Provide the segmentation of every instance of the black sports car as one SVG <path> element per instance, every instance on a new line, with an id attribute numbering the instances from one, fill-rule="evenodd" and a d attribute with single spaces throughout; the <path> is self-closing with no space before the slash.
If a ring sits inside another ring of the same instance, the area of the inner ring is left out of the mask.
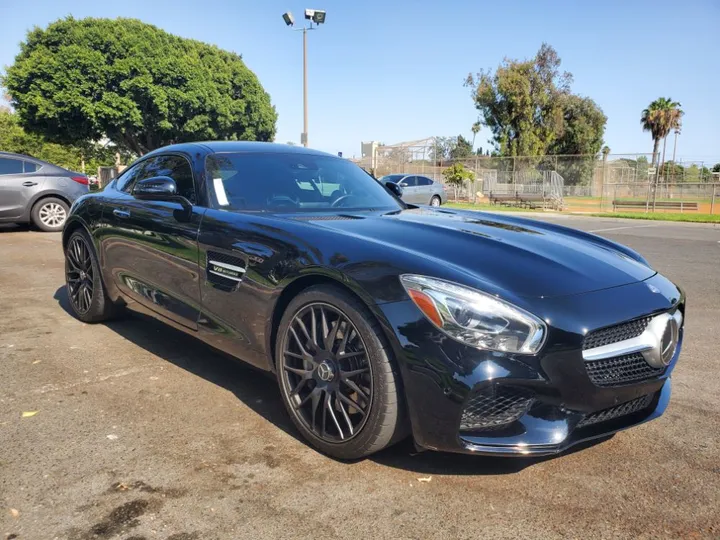
<path id="1" fill-rule="evenodd" d="M 407 205 L 398 198 L 398 186 L 380 184 L 351 162 L 323 153 L 268 143 L 214 142 L 173 145 L 144 155 L 101 192 L 85 195 L 73 204 L 63 235 L 68 293 L 74 313 L 85 322 L 98 322 L 112 316 L 123 305 L 152 315 L 236 357 L 277 375 L 282 398 L 297 428 L 313 446 L 337 458 L 358 458 L 371 454 L 410 434 L 420 448 L 481 454 L 536 455 L 557 453 L 583 440 L 604 436 L 662 415 L 669 401 L 672 370 L 682 345 L 685 298 L 681 290 L 653 270 L 638 253 L 603 238 L 564 227 L 517 217 Z"/>

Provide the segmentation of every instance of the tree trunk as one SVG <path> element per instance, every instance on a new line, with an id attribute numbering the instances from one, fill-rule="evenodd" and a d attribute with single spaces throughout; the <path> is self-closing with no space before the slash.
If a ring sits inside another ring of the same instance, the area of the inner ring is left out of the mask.
<path id="1" fill-rule="evenodd" d="M 652 165 L 654 166 L 658 166 L 659 158 L 659 145 L 660 139 L 655 137 L 654 141 L 653 150 Z"/>

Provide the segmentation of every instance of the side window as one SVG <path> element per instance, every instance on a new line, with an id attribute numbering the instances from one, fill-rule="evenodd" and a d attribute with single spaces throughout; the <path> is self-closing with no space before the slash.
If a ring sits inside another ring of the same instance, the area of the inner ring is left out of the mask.
<path id="1" fill-rule="evenodd" d="M 401 183 L 404 187 L 415 187 L 417 184 L 417 177 L 413 176 L 409 176 L 405 178 L 404 178 Z"/>
<path id="2" fill-rule="evenodd" d="M 116 189 L 124 192 L 129 193 L 131 190 L 135 180 L 137 179 L 138 174 L 142 172 L 145 162 L 142 162 L 123 171 L 116 181 Z"/>
<path id="3" fill-rule="evenodd" d="M 0 175 L 7 174 L 18 174 L 23 173 L 23 162 L 19 160 L 6 158 L 0 158 Z"/>
<path id="4" fill-rule="evenodd" d="M 137 175 L 137 180 L 140 180 L 157 176 L 167 176 L 173 179 L 177 186 L 177 192 L 189 200 L 193 205 L 197 202 L 191 166 L 187 159 L 181 156 L 169 155 L 163 155 L 148 160 L 141 173 Z"/>
<path id="5" fill-rule="evenodd" d="M 432 184 L 431 180 L 425 177 L 417 177 L 417 182 L 418 186 L 428 186 Z"/>
<path id="6" fill-rule="evenodd" d="M 37 171 L 39 167 L 38 165 L 32 162 L 27 161 L 23 161 L 24 171 L 24 173 L 31 173 Z"/>

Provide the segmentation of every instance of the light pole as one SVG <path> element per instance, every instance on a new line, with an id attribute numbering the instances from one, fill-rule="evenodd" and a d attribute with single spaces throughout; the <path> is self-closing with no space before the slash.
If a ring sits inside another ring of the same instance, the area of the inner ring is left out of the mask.
<path id="1" fill-rule="evenodd" d="M 673 156 L 672 160 L 673 164 L 673 181 L 675 181 L 674 175 L 676 168 L 676 158 L 677 140 L 679 133 L 680 135 L 681 130 L 681 126 L 678 122 L 674 130 L 674 135 Z"/>
<path id="2" fill-rule="evenodd" d="M 326 17 L 326 12 L 322 10 L 306 9 L 304 13 L 305 19 L 310 20 L 309 27 L 304 25 L 302 29 L 295 29 L 303 32 L 303 131 L 301 135 L 301 144 L 306 147 L 308 146 L 308 115 L 307 92 L 307 31 L 317 29 L 313 26 L 313 22 L 317 25 L 324 24 Z M 292 27 L 294 24 L 294 18 L 291 12 L 287 12 L 283 14 L 283 19 L 287 26 Z"/>

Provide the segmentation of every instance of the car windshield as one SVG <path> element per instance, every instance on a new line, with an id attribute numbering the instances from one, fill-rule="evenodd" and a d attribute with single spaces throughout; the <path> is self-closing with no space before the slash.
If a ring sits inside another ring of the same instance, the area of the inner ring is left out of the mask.
<path id="1" fill-rule="evenodd" d="M 209 155 L 206 159 L 206 166 L 218 205 L 221 209 L 247 211 L 292 212 L 386 210 L 394 211 L 401 208 L 401 204 L 376 181 L 359 167 L 348 161 L 336 157 L 289 152 L 285 153 L 219 153 Z"/>

